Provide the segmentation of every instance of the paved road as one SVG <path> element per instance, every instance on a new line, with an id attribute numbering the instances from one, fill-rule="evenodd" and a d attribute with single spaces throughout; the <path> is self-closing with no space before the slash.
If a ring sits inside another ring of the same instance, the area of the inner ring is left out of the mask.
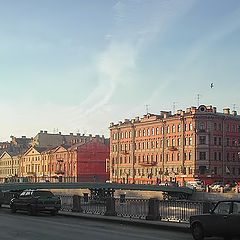
<path id="1" fill-rule="evenodd" d="M 139 227 L 106 222 L 82 219 L 60 216 L 51 216 L 47 215 L 33 216 L 29 216 L 24 213 L 11 214 L 8 209 L 0 209 L 0 240 L 6 240 L 47 240 L 99 240 L 147 240 L 177 240 L 181 239 L 188 240 L 192 239 L 191 235 L 187 233 L 173 232 L 162 230 Z"/>
<path id="2" fill-rule="evenodd" d="M 9 209 L 4 209 L 0 208 L 0 239 L 3 240 L 73 240 L 138 240 L 192 240 L 191 233 L 173 232 L 164 230 L 140 227 L 102 221 L 86 220 L 87 219 L 59 216 L 51 216 L 46 214 L 42 214 L 38 216 L 29 216 L 23 212 L 21 213 L 11 214 Z M 215 238 L 211 240 L 218 240 Z"/>

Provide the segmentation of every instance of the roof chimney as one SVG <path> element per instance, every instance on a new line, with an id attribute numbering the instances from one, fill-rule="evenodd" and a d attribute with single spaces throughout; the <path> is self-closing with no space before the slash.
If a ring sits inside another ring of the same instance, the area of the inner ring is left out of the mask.
<path id="1" fill-rule="evenodd" d="M 224 110 L 223 108 L 223 113 L 226 114 L 230 114 L 230 109 L 229 108 L 225 108 Z"/>

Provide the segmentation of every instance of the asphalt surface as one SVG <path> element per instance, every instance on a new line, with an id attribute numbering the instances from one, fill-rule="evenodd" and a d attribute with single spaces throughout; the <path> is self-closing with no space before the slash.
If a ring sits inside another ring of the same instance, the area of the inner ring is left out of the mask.
<path id="1" fill-rule="evenodd" d="M 60 216 L 52 216 L 45 214 L 41 214 L 38 216 L 29 216 L 23 212 L 19 212 L 15 214 L 10 213 L 9 209 L 0 209 L 0 239 L 3 240 L 7 239 L 10 240 L 59 240 L 63 239 L 66 240 L 78 240 L 82 239 L 91 240 L 129 240 L 127 239 L 136 240 L 177 240 L 181 239 L 188 240 L 192 240 L 191 234 L 172 231 L 161 230 L 149 228 L 133 226 L 125 224 L 107 222 L 103 221 L 97 221 L 85 219 Z"/>

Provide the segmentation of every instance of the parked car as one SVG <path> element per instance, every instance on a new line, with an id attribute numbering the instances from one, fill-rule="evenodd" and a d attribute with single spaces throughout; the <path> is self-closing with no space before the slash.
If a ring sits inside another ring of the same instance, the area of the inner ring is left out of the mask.
<path id="1" fill-rule="evenodd" d="M 219 201 L 212 210 L 208 214 L 196 215 L 190 217 L 190 227 L 194 240 L 202 240 L 206 237 L 222 237 L 229 240 L 235 237 L 240 237 L 240 230 L 239 226 L 240 218 L 240 201 L 234 200 L 230 200 L 226 201 Z"/>
<path id="2" fill-rule="evenodd" d="M 160 183 L 159 182 L 159 186 L 165 186 L 178 187 L 179 186 L 178 183 L 169 181 L 164 181 Z"/>
<path id="3" fill-rule="evenodd" d="M 194 189 L 198 190 L 203 191 L 205 188 L 202 182 L 203 181 L 189 181 L 185 183 L 186 187 L 193 189 Z"/>
<path id="4" fill-rule="evenodd" d="M 208 187 L 213 191 L 220 191 L 221 187 L 224 188 L 224 183 L 222 182 L 216 182 L 212 184 Z"/>
<path id="5" fill-rule="evenodd" d="M 35 215 L 39 212 L 49 212 L 53 215 L 56 215 L 59 210 L 60 210 L 61 206 L 61 201 L 59 197 L 55 196 L 52 192 L 48 191 L 38 190 L 25 190 L 18 196 L 12 199 L 11 198 L 10 204 L 11 212 L 14 213 L 19 210 L 23 210 L 28 212 L 29 215 Z"/>

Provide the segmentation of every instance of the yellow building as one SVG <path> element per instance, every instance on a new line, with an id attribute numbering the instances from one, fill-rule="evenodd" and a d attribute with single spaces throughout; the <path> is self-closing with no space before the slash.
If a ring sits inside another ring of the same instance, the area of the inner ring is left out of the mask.
<path id="1" fill-rule="evenodd" d="M 16 153 L 12 152 L 4 151 L 0 157 L 0 182 L 14 182 L 18 181 L 19 173 L 20 162 L 20 158 L 21 156 Z"/>

